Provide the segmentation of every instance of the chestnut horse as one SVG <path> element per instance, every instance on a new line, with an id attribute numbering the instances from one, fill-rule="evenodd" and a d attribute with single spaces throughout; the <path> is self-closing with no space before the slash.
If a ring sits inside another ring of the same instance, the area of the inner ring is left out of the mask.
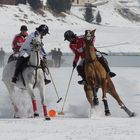
<path id="1" fill-rule="evenodd" d="M 94 45 L 93 40 L 95 36 L 94 37 L 95 31 L 96 30 L 86 30 L 85 33 L 85 44 L 84 48 L 85 56 L 85 63 L 84 67 L 86 78 L 86 85 L 85 83 L 84 88 L 86 95 L 86 96 L 90 104 L 91 108 L 91 118 L 93 114 L 94 109 L 93 111 L 94 104 L 93 99 L 94 101 L 94 96 L 93 92 L 97 92 L 96 91 L 92 89 L 96 89 L 101 87 L 102 91 L 102 98 L 104 105 L 105 111 L 105 115 L 107 116 L 111 115 L 108 104 L 107 99 L 107 92 L 114 98 L 125 112 L 131 117 L 135 116 L 134 115 L 134 113 L 129 110 L 122 101 L 119 96 L 112 81 L 110 77 L 107 73 L 102 65 L 101 65 L 96 56 L 96 52 L 94 49 Z"/>

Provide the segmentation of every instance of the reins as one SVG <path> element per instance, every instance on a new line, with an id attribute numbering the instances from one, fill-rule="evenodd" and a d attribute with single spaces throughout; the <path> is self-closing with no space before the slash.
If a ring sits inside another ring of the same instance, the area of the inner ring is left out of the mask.
<path id="1" fill-rule="evenodd" d="M 35 69 L 35 82 L 33 86 L 34 89 L 37 82 L 37 72 L 40 59 L 37 51 L 36 50 L 37 60 L 37 67 Z"/>
<path id="2" fill-rule="evenodd" d="M 39 66 L 31 65 L 27 65 L 27 67 L 31 67 L 37 69 L 35 68 L 40 69 L 43 67 Z"/>

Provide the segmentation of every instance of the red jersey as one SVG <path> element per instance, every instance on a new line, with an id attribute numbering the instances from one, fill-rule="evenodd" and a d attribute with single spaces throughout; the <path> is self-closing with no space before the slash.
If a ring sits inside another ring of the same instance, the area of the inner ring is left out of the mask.
<path id="1" fill-rule="evenodd" d="M 27 37 L 22 36 L 24 35 L 18 34 L 14 37 L 12 44 L 12 48 L 15 52 L 19 52 L 19 50 L 22 44 L 25 42 L 26 38 Z"/>
<path id="2" fill-rule="evenodd" d="M 84 46 L 85 42 L 84 37 L 82 36 L 77 36 L 76 39 L 76 43 L 74 44 L 70 43 L 69 48 L 70 46 L 70 48 L 74 53 L 75 54 L 74 61 L 77 63 L 80 57 L 81 59 L 85 58 L 84 48 L 85 44 Z M 96 52 L 96 48 L 94 48 L 95 50 Z"/>

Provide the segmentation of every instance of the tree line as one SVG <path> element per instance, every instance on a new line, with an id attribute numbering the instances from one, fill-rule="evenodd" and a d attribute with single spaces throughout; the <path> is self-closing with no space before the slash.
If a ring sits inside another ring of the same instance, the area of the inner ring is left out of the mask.
<path id="1" fill-rule="evenodd" d="M 72 0 L 47 0 L 46 4 L 48 8 L 57 13 L 63 12 L 70 11 L 72 4 Z M 94 21 L 96 21 L 97 25 L 98 24 L 100 23 L 102 19 L 101 20 L 101 16 L 99 10 L 96 16 L 97 17 L 94 17 L 92 7 L 94 6 L 91 4 L 85 4 L 85 10 L 84 17 L 85 21 L 89 22 L 90 23 Z M 43 7 L 43 2 L 40 0 L 16 0 L 16 5 L 21 4 L 25 4 L 29 3 L 31 7 L 35 10 L 40 9 Z"/>
<path id="2" fill-rule="evenodd" d="M 63 12 L 67 11 L 71 9 L 72 1 L 70 0 L 47 0 L 46 5 L 52 10 L 59 13 L 59 12 Z M 16 0 L 16 5 L 21 4 L 27 4 L 27 1 L 29 3 L 31 7 L 35 10 L 39 9 L 43 7 L 43 2 L 40 0 Z"/>
<path id="3" fill-rule="evenodd" d="M 89 22 L 90 23 L 94 21 L 96 21 L 97 24 L 100 24 L 102 20 L 101 17 L 99 10 L 94 18 L 94 13 L 92 7 L 94 6 L 91 4 L 86 4 L 85 6 L 85 10 L 84 17 L 85 21 Z"/>

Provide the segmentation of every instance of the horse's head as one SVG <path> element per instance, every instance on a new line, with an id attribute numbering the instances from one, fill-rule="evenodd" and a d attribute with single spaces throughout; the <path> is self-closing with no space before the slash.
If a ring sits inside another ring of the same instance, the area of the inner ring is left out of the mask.
<path id="1" fill-rule="evenodd" d="M 94 30 L 86 30 L 85 33 L 85 37 L 84 35 L 85 39 L 85 49 L 84 47 L 85 53 L 85 57 L 88 61 L 92 61 L 96 59 L 96 55 L 94 49 L 93 50 L 94 46 L 94 43 L 93 42 L 95 37 L 95 33 L 96 29 Z"/>
<path id="2" fill-rule="evenodd" d="M 92 41 L 92 43 L 95 37 L 95 33 L 96 29 L 92 30 L 85 30 L 85 40 L 88 41 Z"/>
<path id="3" fill-rule="evenodd" d="M 40 64 L 40 51 L 42 48 L 43 43 L 41 42 L 42 41 L 37 38 L 35 38 L 31 40 L 33 41 L 29 44 L 31 44 L 31 48 L 30 59 L 29 61 L 31 62 L 29 63 L 35 66 L 39 66 Z"/>
<path id="4" fill-rule="evenodd" d="M 41 42 L 35 38 L 36 39 L 33 39 L 31 43 L 32 51 L 39 51 L 40 50 L 42 45 L 43 45 L 42 42 Z"/>

